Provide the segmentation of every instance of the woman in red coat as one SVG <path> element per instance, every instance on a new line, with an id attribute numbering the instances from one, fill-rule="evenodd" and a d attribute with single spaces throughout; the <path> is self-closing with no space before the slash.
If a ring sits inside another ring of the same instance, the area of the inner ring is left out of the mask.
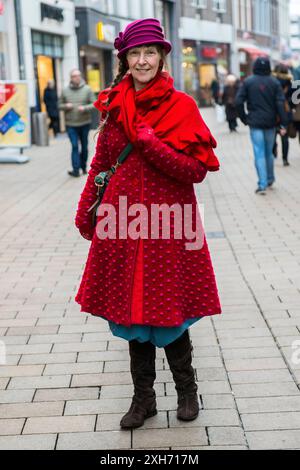
<path id="1" fill-rule="evenodd" d="M 173 376 L 178 397 L 177 418 L 184 420 L 193 420 L 198 416 L 199 408 L 197 390 L 192 362 L 192 349 L 188 327 L 203 317 L 221 313 L 217 287 L 205 236 L 202 229 L 193 184 L 202 182 L 208 171 L 218 171 L 219 164 L 213 150 L 217 144 L 201 117 L 195 101 L 189 96 L 175 89 L 172 77 L 163 70 L 166 55 L 171 51 L 171 45 L 165 38 L 159 20 L 149 18 L 131 22 L 114 42 L 120 59 L 119 72 L 111 87 L 101 92 L 95 105 L 103 114 L 95 153 L 84 190 L 81 195 L 76 216 L 76 225 L 83 237 L 92 241 L 81 283 L 76 298 L 81 310 L 108 320 L 112 334 L 128 340 L 134 391 L 131 407 L 121 421 L 121 428 L 130 429 L 143 425 L 145 419 L 157 413 L 154 386 L 156 346 L 163 347 Z M 95 176 L 110 169 L 128 143 L 132 143 L 132 149 L 125 162 L 117 168 L 110 181 L 98 210 L 96 229 L 92 223 L 90 208 L 95 202 L 97 189 L 94 183 Z"/>

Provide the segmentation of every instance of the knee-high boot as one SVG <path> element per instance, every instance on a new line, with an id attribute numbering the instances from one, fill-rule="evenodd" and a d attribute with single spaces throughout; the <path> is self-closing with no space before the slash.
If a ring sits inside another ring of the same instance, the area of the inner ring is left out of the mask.
<path id="1" fill-rule="evenodd" d="M 121 427 L 127 429 L 138 428 L 144 424 L 144 420 L 157 414 L 156 401 L 156 395 L 153 387 L 156 376 L 155 365 L 156 350 L 154 345 L 150 342 L 141 343 L 135 340 L 129 341 L 130 365 L 131 373 L 134 386 L 134 394 L 129 411 L 125 414 L 120 423 Z"/>
<path id="2" fill-rule="evenodd" d="M 195 372 L 192 366 L 192 352 L 193 348 L 190 339 L 188 330 L 186 330 L 181 337 L 168 345 L 164 348 L 171 372 L 174 380 L 178 398 L 177 418 L 186 421 L 194 420 L 199 415 L 199 404 L 197 391 L 198 389 L 195 379 Z"/>

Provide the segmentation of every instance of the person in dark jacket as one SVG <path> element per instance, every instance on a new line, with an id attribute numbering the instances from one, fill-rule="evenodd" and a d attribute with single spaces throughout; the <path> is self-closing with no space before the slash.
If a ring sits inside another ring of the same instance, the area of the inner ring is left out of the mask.
<path id="1" fill-rule="evenodd" d="M 218 80 L 214 78 L 211 84 L 211 92 L 214 102 L 214 104 L 218 104 L 220 99 L 220 85 Z"/>
<path id="2" fill-rule="evenodd" d="M 285 136 L 288 122 L 284 107 L 285 98 L 280 84 L 277 79 L 271 76 L 271 68 L 269 59 L 266 57 L 258 57 L 254 63 L 253 70 L 253 74 L 245 80 L 239 90 L 235 101 L 240 119 L 245 125 L 249 125 L 250 129 L 250 134 L 253 146 L 256 170 L 258 175 L 258 186 L 255 193 L 265 195 L 267 187 L 271 187 L 275 180 L 274 171 L 274 161 L 273 148 L 275 139 L 276 127 L 279 126 L 280 134 Z M 245 112 L 245 102 L 247 106 L 248 113 Z"/>
<path id="3" fill-rule="evenodd" d="M 222 98 L 222 103 L 225 107 L 226 119 L 227 120 L 230 132 L 235 132 L 238 125 L 237 120 L 238 115 L 237 110 L 235 103 L 235 100 L 238 89 L 238 85 L 237 78 L 233 74 L 229 74 L 226 79 L 224 90 Z"/>
<path id="4" fill-rule="evenodd" d="M 285 98 L 284 107 L 287 115 L 288 123 L 289 124 L 293 121 L 293 117 L 292 108 L 293 105 L 292 100 L 293 89 L 292 88 L 292 76 L 289 72 L 288 68 L 283 64 L 279 64 L 274 68 L 273 76 L 280 82 Z M 289 138 L 288 134 L 284 134 L 286 135 L 281 135 L 282 153 L 283 165 L 288 167 L 289 163 L 288 159 L 289 143 Z M 274 152 L 274 156 L 277 157 L 277 144 L 275 136 Z"/>
<path id="5" fill-rule="evenodd" d="M 49 80 L 47 86 L 44 91 L 44 95 L 43 100 L 46 106 L 47 113 L 50 120 L 49 129 L 53 128 L 52 129 L 55 137 L 59 132 L 59 120 L 58 99 L 57 94 L 55 88 L 55 84 L 54 80 Z"/>

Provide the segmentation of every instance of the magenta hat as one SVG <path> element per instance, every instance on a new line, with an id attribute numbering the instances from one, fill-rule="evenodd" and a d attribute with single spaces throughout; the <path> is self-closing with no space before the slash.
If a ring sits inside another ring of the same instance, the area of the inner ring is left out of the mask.
<path id="1" fill-rule="evenodd" d="M 171 51 L 172 47 L 171 43 L 165 39 L 163 29 L 158 19 L 152 18 L 146 18 L 144 19 L 137 20 L 127 25 L 124 32 L 120 32 L 118 37 L 114 40 L 114 46 L 118 51 L 117 55 L 119 58 L 126 52 L 131 48 L 141 46 L 147 44 L 161 44 L 168 54 Z"/>

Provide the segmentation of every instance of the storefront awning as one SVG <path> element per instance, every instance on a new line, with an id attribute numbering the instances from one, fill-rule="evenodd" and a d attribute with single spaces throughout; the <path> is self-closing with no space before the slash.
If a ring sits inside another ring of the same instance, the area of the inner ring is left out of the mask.
<path id="1" fill-rule="evenodd" d="M 268 56 L 268 54 L 260 49 L 254 46 L 248 46 L 246 47 L 241 47 L 239 50 L 239 51 L 243 51 L 247 53 L 253 58 L 264 56 L 264 57 Z"/>

